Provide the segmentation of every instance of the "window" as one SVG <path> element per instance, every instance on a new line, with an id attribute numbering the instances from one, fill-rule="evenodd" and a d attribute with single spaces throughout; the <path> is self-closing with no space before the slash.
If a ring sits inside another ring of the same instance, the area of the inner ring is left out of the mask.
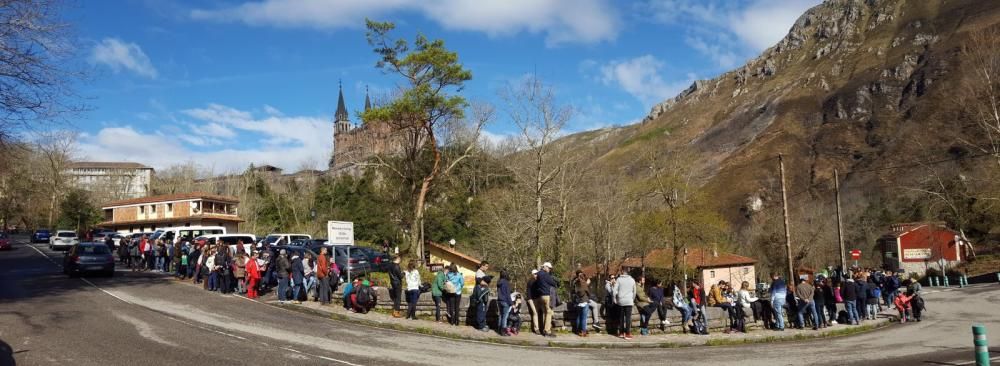
<path id="1" fill-rule="evenodd" d="M 140 214 L 144 214 L 145 212 L 145 206 L 139 206 L 139 212 Z"/>
<path id="2" fill-rule="evenodd" d="M 150 205 L 150 212 L 154 214 L 156 213 L 156 205 Z"/>
<path id="3" fill-rule="evenodd" d="M 166 208 L 167 212 L 172 212 L 173 210 L 173 203 L 167 203 Z"/>
<path id="4" fill-rule="evenodd" d="M 710 278 L 715 278 L 715 272 L 714 270 L 709 272 L 710 274 Z"/>

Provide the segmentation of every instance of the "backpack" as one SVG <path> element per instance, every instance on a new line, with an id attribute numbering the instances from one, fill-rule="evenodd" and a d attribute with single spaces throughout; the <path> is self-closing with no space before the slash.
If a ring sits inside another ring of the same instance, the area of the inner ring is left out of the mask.
<path id="1" fill-rule="evenodd" d="M 365 305 L 369 304 L 373 297 L 372 290 L 370 286 L 364 286 L 362 285 L 359 289 L 356 297 L 358 304 Z"/>
<path id="2" fill-rule="evenodd" d="M 446 293 L 451 294 L 455 294 L 457 289 L 456 288 L 455 284 L 449 280 L 447 281 L 446 281 L 443 289 L 442 290 Z"/>
<path id="3" fill-rule="evenodd" d="M 867 297 L 870 298 L 878 298 L 879 296 L 877 287 L 872 286 L 867 289 Z"/>
<path id="4" fill-rule="evenodd" d="M 838 313 L 836 321 L 840 324 L 848 324 L 850 321 L 848 313 L 844 310 L 840 310 Z"/>
<path id="5" fill-rule="evenodd" d="M 329 270 L 330 273 L 334 274 L 334 276 L 339 278 L 340 274 L 340 269 L 338 265 L 337 265 L 335 261 L 330 261 Z"/>

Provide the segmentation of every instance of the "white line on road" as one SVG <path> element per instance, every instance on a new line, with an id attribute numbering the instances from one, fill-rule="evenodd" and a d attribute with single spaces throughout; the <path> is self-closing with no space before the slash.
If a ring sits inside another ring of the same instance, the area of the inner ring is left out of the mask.
<path id="1" fill-rule="evenodd" d="M 132 324 L 136 329 L 140 336 L 155 342 L 174 347 L 179 347 L 176 343 L 171 342 L 164 339 L 155 333 L 152 326 L 143 321 L 121 313 L 116 313 L 115 316 L 122 320 Z"/>
<path id="2" fill-rule="evenodd" d="M 44 253 L 36 247 L 33 245 L 27 245 L 31 248 L 37 252 L 47 260 L 57 266 L 61 267 L 63 266 L 52 259 L 52 258 Z"/>
<path id="3" fill-rule="evenodd" d="M 133 304 L 133 303 L 118 296 L 100 287 L 88 280 L 84 278 L 79 278 L 83 281 L 89 284 L 95 288 L 103 292 L 108 295 L 128 304 Z"/>
<path id="4" fill-rule="evenodd" d="M 315 355 L 308 353 L 300 351 L 287 347 L 280 347 L 283 349 L 291 352 L 300 354 L 317 358 L 325 360 L 339 363 L 351 366 L 362 366 L 357 364 L 346 361 L 332 358 L 318 355 Z"/>
<path id="5" fill-rule="evenodd" d="M 960 366 L 976 364 L 976 361 L 965 361 L 967 362 L 952 361 L 952 362 L 945 363 L 951 365 Z M 997 361 L 1000 360 L 1000 357 L 994 357 L 989 360 L 993 361 Z"/>

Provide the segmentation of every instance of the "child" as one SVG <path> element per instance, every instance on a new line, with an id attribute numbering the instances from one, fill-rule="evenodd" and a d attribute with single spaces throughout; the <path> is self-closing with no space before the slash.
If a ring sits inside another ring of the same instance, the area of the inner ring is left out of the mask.
<path id="1" fill-rule="evenodd" d="M 896 297 L 894 301 L 895 305 L 899 312 L 900 316 L 900 323 L 905 323 L 908 319 L 911 309 L 911 300 L 913 297 L 913 295 L 908 296 L 907 294 L 901 294 Z"/>
<path id="2" fill-rule="evenodd" d="M 178 271 L 181 275 L 180 274 L 182 280 L 187 278 L 188 257 L 187 253 L 183 253 L 181 256 L 180 262 L 180 266 Z"/>
<path id="3" fill-rule="evenodd" d="M 512 300 L 512 304 L 510 308 L 510 312 L 508 318 L 508 322 L 507 326 L 509 330 L 509 334 L 515 336 L 518 334 L 521 327 L 522 319 L 520 315 L 520 311 L 523 300 L 521 294 L 517 292 L 511 293 Z"/>

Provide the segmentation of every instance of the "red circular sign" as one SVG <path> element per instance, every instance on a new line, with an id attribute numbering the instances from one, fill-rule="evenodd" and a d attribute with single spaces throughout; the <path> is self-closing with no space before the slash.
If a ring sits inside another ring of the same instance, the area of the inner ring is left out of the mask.
<path id="1" fill-rule="evenodd" d="M 859 249 L 855 249 L 851 251 L 851 256 L 853 260 L 857 260 L 860 259 L 861 255 L 861 251 Z"/>

